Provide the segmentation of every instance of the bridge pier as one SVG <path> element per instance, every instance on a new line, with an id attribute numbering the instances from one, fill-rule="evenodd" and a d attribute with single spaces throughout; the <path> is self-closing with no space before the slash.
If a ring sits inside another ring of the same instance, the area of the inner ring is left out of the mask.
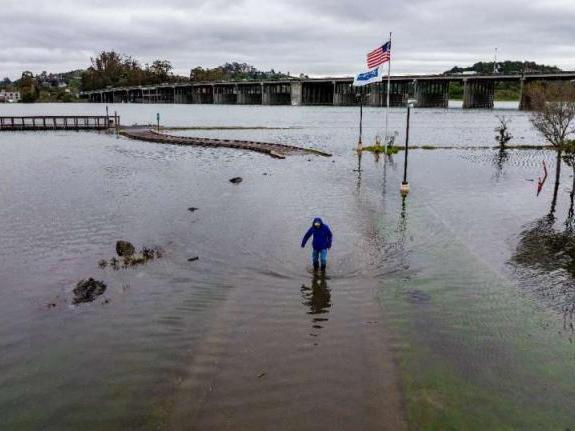
<path id="1" fill-rule="evenodd" d="M 414 80 L 415 90 L 416 107 L 423 108 L 448 108 L 449 92 L 449 81 Z"/>
<path id="2" fill-rule="evenodd" d="M 298 106 L 302 105 L 302 86 L 301 82 L 291 82 L 290 85 L 290 104 L 293 106 Z"/>
<path id="3" fill-rule="evenodd" d="M 407 105 L 410 81 L 390 81 L 390 97 L 389 99 L 390 107 L 402 107 Z M 367 87 L 368 89 L 366 104 L 367 106 L 382 107 L 387 107 L 387 81 L 383 81 L 377 83 L 371 84 Z"/>
<path id="4" fill-rule="evenodd" d="M 112 92 L 112 103 L 122 103 L 127 101 L 125 97 L 125 93 L 124 92 L 120 90 L 117 90 Z"/>
<path id="5" fill-rule="evenodd" d="M 141 97 L 138 97 L 141 95 L 141 91 L 140 91 L 137 89 L 132 89 L 128 91 L 128 102 L 131 103 L 141 103 Z"/>
<path id="6" fill-rule="evenodd" d="M 534 90 L 539 86 L 545 86 L 545 82 L 537 81 L 527 81 L 522 78 L 521 84 L 519 110 L 526 111 L 531 111 L 535 109 Z"/>
<path id="7" fill-rule="evenodd" d="M 492 109 L 494 105 L 495 84 L 495 80 L 465 79 L 464 84 L 463 109 Z"/>
<path id="8" fill-rule="evenodd" d="M 263 103 L 262 92 L 263 88 L 262 84 L 259 83 L 255 84 L 241 84 L 237 86 L 237 104 L 244 105 L 260 105 Z"/>
<path id="9" fill-rule="evenodd" d="M 304 82 L 302 85 L 302 105 L 334 105 L 334 82 Z"/>
<path id="10" fill-rule="evenodd" d="M 346 82 L 334 82 L 334 87 L 333 106 L 352 106 L 358 104 L 358 100 L 356 91 L 356 87 L 353 87 L 352 83 Z"/>
<path id="11" fill-rule="evenodd" d="M 264 83 L 262 87 L 262 104 L 267 105 L 290 105 L 292 98 L 292 91 L 290 83 L 278 83 L 268 84 Z"/>
<path id="12" fill-rule="evenodd" d="M 237 104 L 237 95 L 236 91 L 235 84 L 215 84 L 214 87 L 214 104 Z"/>
<path id="13" fill-rule="evenodd" d="M 191 95 L 193 104 L 214 104 L 214 85 L 207 84 L 209 85 L 195 85 L 192 87 L 192 91 Z"/>

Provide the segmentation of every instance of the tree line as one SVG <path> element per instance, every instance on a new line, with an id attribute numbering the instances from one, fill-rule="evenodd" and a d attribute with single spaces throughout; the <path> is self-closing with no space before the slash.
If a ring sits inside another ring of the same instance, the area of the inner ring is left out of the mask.
<path id="1" fill-rule="evenodd" d="M 267 72 L 258 70 L 253 66 L 246 63 L 231 62 L 212 68 L 195 67 L 191 69 L 189 77 L 175 75 L 170 61 L 157 59 L 150 64 L 141 65 L 139 61 L 130 56 L 120 54 L 114 51 L 103 51 L 96 57 L 91 59 L 91 65 L 82 73 L 81 86 L 83 91 L 102 89 L 110 87 L 148 85 L 153 85 L 162 83 L 211 81 L 234 80 L 240 81 L 247 80 L 272 79 L 282 79 L 290 76 L 273 70 Z"/>
<path id="2" fill-rule="evenodd" d="M 139 61 L 132 57 L 116 53 L 115 51 L 103 51 L 96 57 L 91 59 L 91 65 L 82 73 L 81 80 L 81 87 L 83 91 L 96 90 L 111 87 L 126 86 L 149 85 L 171 82 L 178 82 L 186 79 L 175 75 L 171 72 L 173 68 L 170 61 L 157 59 L 150 64 L 141 65 Z"/>

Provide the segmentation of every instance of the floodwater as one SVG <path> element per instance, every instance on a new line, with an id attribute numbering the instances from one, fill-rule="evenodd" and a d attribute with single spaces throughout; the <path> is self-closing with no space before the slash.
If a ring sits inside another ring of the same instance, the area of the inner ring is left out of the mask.
<path id="1" fill-rule="evenodd" d="M 154 122 L 158 111 L 163 125 L 196 127 L 241 126 L 252 130 L 189 130 L 174 132 L 186 135 L 246 138 L 314 147 L 332 152 L 334 157 L 291 156 L 284 160 L 238 150 L 196 148 L 139 142 L 103 133 L 49 132 L 1 133 L 0 141 L 0 430 L 151 430 L 164 429 L 233 430 L 400 429 L 433 430 L 562 430 L 575 428 L 574 264 L 570 207 L 571 168 L 564 166 L 555 212 L 550 216 L 553 189 L 554 153 L 540 150 L 510 150 L 505 153 L 471 148 L 495 144 L 496 115 L 510 116 L 514 144 L 543 144 L 530 127 L 528 116 L 504 104 L 495 111 L 418 109 L 412 114 L 411 145 L 462 147 L 457 149 L 414 150 L 409 153 L 410 196 L 403 200 L 398 193 L 403 173 L 403 152 L 389 159 L 355 155 L 358 113 L 356 108 L 163 105 L 110 105 L 126 124 Z M 335 236 L 325 279 L 310 274 L 309 249 L 300 249 L 301 236 L 318 214 L 331 226 Z M 163 258 L 125 269 L 98 268 L 98 261 L 113 257 L 118 239 L 165 249 Z M 0 105 L 0 115 L 78 113 L 103 113 L 104 105 Z M 108 290 L 91 304 L 72 305 L 74 284 L 88 276 L 106 282 Z M 365 110 L 364 144 L 383 132 L 384 111 L 371 107 Z M 389 121 L 402 144 L 405 111 L 393 109 Z M 540 194 L 536 193 L 544 159 L 550 174 Z M 227 181 L 236 175 L 245 179 L 239 186 Z"/>

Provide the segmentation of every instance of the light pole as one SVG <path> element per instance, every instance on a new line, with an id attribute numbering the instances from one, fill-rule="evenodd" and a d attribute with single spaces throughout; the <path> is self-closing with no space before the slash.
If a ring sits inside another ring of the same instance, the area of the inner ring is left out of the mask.
<path id="1" fill-rule="evenodd" d="M 406 133 L 405 140 L 405 144 L 404 167 L 403 180 L 400 188 L 400 192 L 402 196 L 406 196 L 409 192 L 410 188 L 409 184 L 407 180 L 408 152 L 409 135 L 410 119 L 410 115 L 412 104 L 408 102 L 407 107 Z"/>
<path id="2" fill-rule="evenodd" d="M 359 138 L 357 146 L 357 151 L 360 152 L 362 151 L 362 126 L 363 106 L 363 90 L 361 87 L 359 90 L 360 114 L 359 125 Z"/>

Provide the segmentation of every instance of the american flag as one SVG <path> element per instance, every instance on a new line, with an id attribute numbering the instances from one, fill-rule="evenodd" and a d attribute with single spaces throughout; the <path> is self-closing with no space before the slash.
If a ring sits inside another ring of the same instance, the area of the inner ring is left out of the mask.
<path id="1" fill-rule="evenodd" d="M 391 41 L 388 41 L 383 45 L 375 49 L 367 54 L 367 63 L 368 69 L 371 69 L 377 67 L 385 62 L 390 61 L 390 57 Z"/>

